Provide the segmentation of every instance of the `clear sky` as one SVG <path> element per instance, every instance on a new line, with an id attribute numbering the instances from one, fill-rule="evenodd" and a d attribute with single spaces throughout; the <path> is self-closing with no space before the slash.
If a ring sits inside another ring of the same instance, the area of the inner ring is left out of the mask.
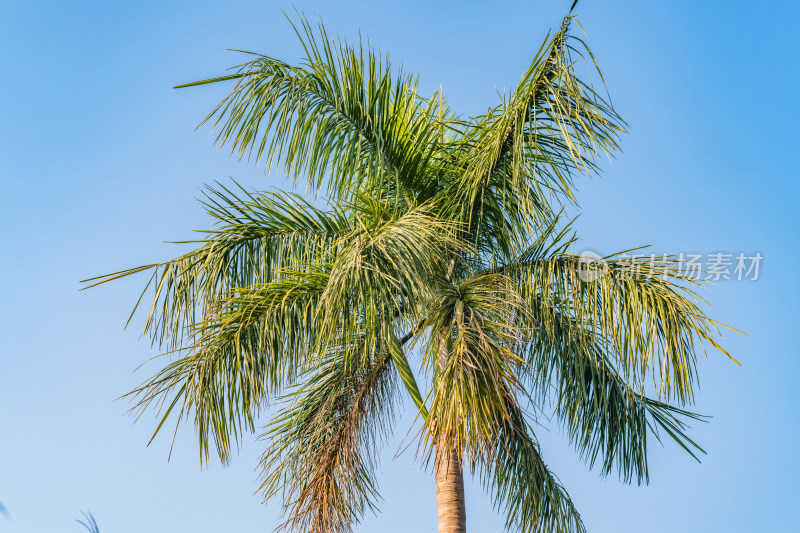
<path id="1" fill-rule="evenodd" d="M 215 75 L 240 60 L 226 48 L 248 49 L 295 61 L 299 46 L 280 11 L 293 4 L 267 1 L 51 2 L 0 0 L 0 221 L 3 231 L 0 252 L 0 500 L 12 514 L 9 521 L 0 516 L 0 532 L 82 531 L 74 519 L 90 508 L 104 533 L 270 531 L 280 521 L 280 507 L 259 503 L 255 468 L 262 444 L 249 436 L 230 467 L 201 470 L 191 426 L 180 431 L 170 462 L 168 437 L 145 447 L 154 424 L 151 416 L 134 425 L 123 402 L 113 401 L 147 376 L 153 366 L 134 372 L 154 351 L 139 336 L 141 320 L 122 330 L 143 279 L 132 280 L 78 293 L 80 279 L 168 258 L 178 250 L 162 241 L 183 239 L 209 223 L 195 200 L 203 183 L 232 178 L 262 189 L 282 182 L 215 149 L 208 131 L 193 128 L 224 93 L 222 86 L 175 91 L 173 85 Z M 800 492 L 800 416 L 797 409 L 798 245 L 798 68 L 798 5 L 788 2 L 656 2 L 582 0 L 577 12 L 607 80 L 615 105 L 630 125 L 620 158 L 604 166 L 604 178 L 580 181 L 579 199 L 584 213 L 576 225 L 586 247 L 606 253 L 651 243 L 655 252 L 763 254 L 757 281 L 722 281 L 708 293 L 716 318 L 748 333 L 726 335 L 725 345 L 742 363 L 741 368 L 715 353 L 700 363 L 702 387 L 695 410 L 714 417 L 692 433 L 708 452 L 700 465 L 672 445 L 651 444 L 651 485 L 627 486 L 584 467 L 556 426 L 538 431 L 545 459 L 569 490 L 591 532 L 788 531 L 796 529 L 796 502 Z M 572 0 L 508 2 L 294 2 L 343 36 L 356 37 L 359 29 L 408 70 L 418 72 L 425 92 L 443 85 L 452 106 L 466 114 L 482 112 L 518 80 L 548 29 L 557 26 Z M 411 451 L 393 459 L 410 419 L 398 422 L 395 444 L 386 451 L 382 466 L 383 514 L 368 518 L 358 531 L 435 531 L 435 495 L 432 477 L 414 463 Z M 500 522 L 477 483 L 466 489 L 470 531 L 498 531 Z"/>

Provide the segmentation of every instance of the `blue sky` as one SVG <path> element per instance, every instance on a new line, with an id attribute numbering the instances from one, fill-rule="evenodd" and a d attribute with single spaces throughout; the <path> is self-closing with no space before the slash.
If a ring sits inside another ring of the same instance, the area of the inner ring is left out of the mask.
<path id="1" fill-rule="evenodd" d="M 87 292 L 78 292 L 80 279 L 170 257 L 177 248 L 162 241 L 184 239 L 209 222 L 195 200 L 205 182 L 231 179 L 263 189 L 282 182 L 215 149 L 208 131 L 193 128 L 225 92 L 220 86 L 176 91 L 173 85 L 217 74 L 240 60 L 226 48 L 248 49 L 295 61 L 299 46 L 280 11 L 291 3 L 237 1 L 46 2 L 1 0 L 0 9 L 0 192 L 3 235 L 0 267 L 2 362 L 0 369 L 0 496 L 13 518 L 0 521 L 0 532 L 81 531 L 74 521 L 85 508 L 93 511 L 104 533 L 270 531 L 280 520 L 280 507 L 259 503 L 255 468 L 262 444 L 249 436 L 230 467 L 200 470 L 196 444 L 190 426 L 179 432 L 170 462 L 168 437 L 146 447 L 154 420 L 147 415 L 135 426 L 118 398 L 147 376 L 152 367 L 134 372 L 154 351 L 138 334 L 141 321 L 122 329 L 143 280 L 129 280 Z M 741 368 L 715 353 L 699 364 L 702 386 L 695 409 L 714 418 L 692 433 L 708 452 L 700 465 L 673 446 L 651 445 L 651 485 L 628 487 L 584 467 L 556 426 L 539 430 L 544 457 L 571 493 L 591 532 L 788 531 L 796 527 L 792 511 L 800 494 L 799 423 L 796 403 L 798 296 L 797 132 L 798 114 L 798 7 L 788 2 L 663 2 L 582 1 L 577 11 L 606 78 L 615 105 L 630 125 L 619 159 L 604 165 L 604 177 L 579 182 L 582 216 L 576 224 L 585 247 L 607 253 L 650 243 L 656 252 L 759 252 L 764 256 L 758 281 L 723 281 L 707 294 L 716 318 L 748 333 L 725 335 L 725 345 L 742 364 Z M 298 0 L 293 5 L 323 19 L 333 32 L 355 38 L 359 29 L 408 70 L 420 73 L 423 90 L 431 93 L 442 84 L 452 106 L 468 116 L 496 103 L 496 91 L 512 88 L 550 27 L 556 27 L 571 2 L 314 2 Z M 408 452 L 392 459 L 411 419 L 398 422 L 397 439 L 382 460 L 383 514 L 367 518 L 358 531 L 435 531 L 434 482 Z M 469 530 L 495 531 L 501 523 L 477 484 L 467 486 Z"/>

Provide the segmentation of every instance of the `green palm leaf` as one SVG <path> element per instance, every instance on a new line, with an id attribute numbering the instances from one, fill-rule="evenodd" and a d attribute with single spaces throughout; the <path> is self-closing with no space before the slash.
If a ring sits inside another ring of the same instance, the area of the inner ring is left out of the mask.
<path id="1" fill-rule="evenodd" d="M 425 99 L 418 96 L 416 78 L 402 73 L 393 76 L 389 60 L 363 44 L 356 48 L 344 41 L 332 38 L 321 23 L 316 29 L 302 16 L 293 26 L 305 52 L 305 57 L 297 67 L 267 56 L 245 52 L 256 58 L 236 68 L 238 73 L 178 86 L 185 87 L 237 79 L 236 87 L 203 122 L 212 121 L 221 128 L 216 140 L 241 157 L 263 160 L 268 167 L 279 165 L 296 180 L 301 178 L 314 191 L 324 190 L 333 198 L 344 199 L 363 187 L 371 189 L 410 188 L 423 185 L 415 183 L 435 154 L 435 141 L 440 128 L 433 127 L 443 114 L 443 105 L 437 98 Z"/>

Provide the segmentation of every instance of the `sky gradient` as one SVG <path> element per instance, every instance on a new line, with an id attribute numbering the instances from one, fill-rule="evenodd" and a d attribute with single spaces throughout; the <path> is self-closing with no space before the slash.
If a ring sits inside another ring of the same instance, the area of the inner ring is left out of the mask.
<path id="1" fill-rule="evenodd" d="M 170 258 L 182 248 L 163 242 L 187 238 L 210 223 L 195 199 L 206 182 L 235 180 L 257 188 L 281 187 L 284 182 L 213 147 L 209 128 L 193 129 L 225 92 L 224 86 L 174 91 L 174 85 L 216 75 L 241 60 L 229 48 L 263 52 L 292 62 L 300 56 L 299 44 L 281 12 L 291 3 L 238 1 L 46 2 L 0 0 L 0 189 L 3 242 L 0 265 L 2 364 L 0 368 L 0 499 L 12 517 L 0 520 L 0 533 L 79 532 L 80 510 L 92 510 L 103 533 L 270 531 L 281 521 L 278 504 L 260 505 L 256 468 L 263 443 L 249 435 L 228 469 L 215 465 L 201 472 L 195 437 L 189 425 L 180 430 L 169 462 L 170 440 L 166 433 L 146 447 L 154 425 L 151 415 L 134 424 L 124 401 L 113 401 L 147 377 L 157 366 L 136 367 L 158 352 L 139 336 L 143 317 L 122 329 L 144 280 L 133 279 L 78 293 L 80 279 Z M 789 531 L 797 526 L 793 510 L 800 492 L 800 415 L 796 406 L 799 249 L 797 140 L 800 41 L 797 4 L 778 2 L 768 7 L 752 2 L 663 3 L 583 0 L 577 10 L 616 107 L 631 127 L 617 160 L 603 164 L 603 178 L 578 179 L 582 215 L 575 225 L 585 247 L 604 254 L 650 244 L 654 252 L 761 254 L 763 259 L 757 281 L 723 281 L 705 294 L 714 308 L 712 317 L 747 333 L 725 335 L 724 344 L 743 366 L 714 353 L 699 362 L 701 385 L 695 410 L 714 417 L 691 433 L 708 452 L 700 464 L 668 442 L 663 448 L 651 439 L 650 486 L 628 486 L 585 467 L 555 423 L 537 429 L 544 458 L 569 491 L 591 533 L 710 531 Z M 296 0 L 293 6 L 323 20 L 333 33 L 357 39 L 359 29 L 406 70 L 419 73 L 422 91 L 429 94 L 442 85 L 451 106 L 465 115 L 483 112 L 516 83 L 550 28 L 556 28 L 571 2 L 316 2 Z M 414 461 L 414 447 L 394 458 L 412 418 L 398 419 L 393 445 L 384 454 L 381 470 L 382 514 L 368 517 L 356 531 L 435 531 L 436 517 L 433 477 Z M 472 531 L 497 531 L 502 523 L 478 483 L 467 487 L 468 528 Z"/>

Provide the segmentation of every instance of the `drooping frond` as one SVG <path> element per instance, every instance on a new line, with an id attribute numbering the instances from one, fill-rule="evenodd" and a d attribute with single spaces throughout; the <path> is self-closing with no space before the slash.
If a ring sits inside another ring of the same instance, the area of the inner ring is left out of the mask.
<path id="1" fill-rule="evenodd" d="M 583 257 L 561 252 L 546 257 L 524 255 L 519 261 L 505 267 L 504 272 L 518 282 L 519 289 L 529 302 L 537 298 L 559 307 L 562 313 L 572 318 L 580 328 L 584 328 L 599 338 L 624 379 L 636 389 L 646 386 L 649 378 L 660 396 L 668 400 L 674 398 L 683 403 L 692 401 L 696 375 L 697 353 L 712 347 L 727 355 L 714 338 L 718 333 L 717 324 L 699 308 L 703 301 L 692 289 L 698 282 L 678 269 L 674 258 L 631 257 L 627 258 L 610 256 L 600 263 L 594 263 Z"/>
<path id="2" fill-rule="evenodd" d="M 273 281 L 234 289 L 215 300 L 191 326 L 189 353 L 167 366 L 133 393 L 139 409 L 154 405 L 167 405 L 161 424 L 178 407 L 177 421 L 193 416 L 205 460 L 213 444 L 222 460 L 226 461 L 239 434 L 254 430 L 254 420 L 267 400 L 284 386 L 293 383 L 299 371 L 311 369 L 342 338 L 360 334 L 365 350 L 376 350 L 394 336 L 394 329 L 414 324 L 414 317 L 419 313 L 416 302 L 427 288 L 425 281 L 433 276 L 446 253 L 455 243 L 451 226 L 432 216 L 428 207 L 423 206 L 406 211 L 392 211 L 379 202 L 352 205 L 353 227 L 325 246 L 314 248 L 306 256 L 318 255 L 308 262 L 294 261 L 291 266 L 275 272 Z M 346 361 L 348 352 L 345 345 L 337 352 Z"/>
<path id="3" fill-rule="evenodd" d="M 557 417 L 565 424 L 571 441 L 590 466 L 601 463 L 603 475 L 616 468 L 622 480 L 629 482 L 635 479 L 639 483 L 648 482 L 647 449 L 648 435 L 652 432 L 658 438 L 661 432 L 668 435 L 692 455 L 703 450 L 686 435 L 687 423 L 701 418 L 694 414 L 648 397 L 639 390 L 635 390 L 617 373 L 607 355 L 610 351 L 593 332 L 577 323 L 550 302 L 537 298 L 531 305 L 532 326 L 529 348 L 530 380 L 526 380 L 537 393 L 537 400 L 544 403 L 553 398 Z"/>
<path id="4" fill-rule="evenodd" d="M 478 465 L 485 490 L 493 496 L 494 505 L 506 517 L 506 530 L 524 533 L 584 533 L 585 529 L 579 514 L 566 491 L 542 459 L 538 444 L 530 431 L 523 412 L 516 406 L 512 404 L 505 407 L 509 417 L 508 423 L 500 427 L 491 442 L 495 449 Z"/>
<path id="5" fill-rule="evenodd" d="M 84 520 L 77 519 L 76 522 L 80 524 L 90 533 L 100 533 L 99 527 L 94 517 L 91 512 L 82 512 Z"/>
<path id="6" fill-rule="evenodd" d="M 309 366 L 308 353 L 317 341 L 314 319 L 328 278 L 324 270 L 313 272 L 305 270 L 254 288 L 237 290 L 233 295 L 219 301 L 205 321 L 194 326 L 194 344 L 187 355 L 181 356 L 129 394 L 139 412 L 154 406 L 162 412 L 161 421 L 156 430 L 156 435 L 171 415 L 175 416 L 176 424 L 189 419 L 193 421 L 199 440 L 202 461 L 206 461 L 213 445 L 222 461 L 226 462 L 242 434 L 254 431 L 256 418 L 270 397 L 295 380 L 298 373 Z"/>
<path id="7" fill-rule="evenodd" d="M 439 123 L 449 117 L 440 94 L 426 100 L 417 94 L 417 79 L 401 72 L 393 74 L 388 58 L 382 58 L 367 44 L 361 42 L 357 48 L 342 40 L 331 38 L 320 22 L 316 31 L 302 15 L 294 27 L 306 53 L 298 66 L 292 66 L 280 60 L 259 54 L 252 54 L 256 59 L 237 67 L 238 73 L 188 84 L 183 87 L 237 79 L 234 89 L 203 122 L 212 120 L 221 128 L 216 141 L 221 145 L 228 145 L 238 156 L 264 160 L 268 168 L 279 165 L 296 180 L 304 180 L 313 191 L 324 189 L 331 198 L 342 199 L 359 190 L 393 190 L 400 195 L 427 186 L 423 177 L 436 151 L 436 142 L 443 131 Z"/>
<path id="8" fill-rule="evenodd" d="M 203 231 L 204 239 L 183 243 L 197 245 L 195 249 L 167 262 L 147 265 L 91 279 L 89 287 L 149 270 L 152 274 L 131 316 L 135 313 L 142 301 L 151 298 L 144 331 L 156 344 L 173 349 L 179 348 L 187 338 L 188 328 L 205 318 L 233 289 L 273 281 L 280 271 L 299 261 L 310 261 L 331 248 L 338 239 L 352 228 L 352 222 L 343 209 L 319 210 L 297 195 L 286 193 L 251 193 L 245 190 L 233 191 L 220 185 L 216 188 L 208 188 L 203 203 L 215 223 L 214 229 Z"/>
<path id="9" fill-rule="evenodd" d="M 366 511 L 374 510 L 378 499 L 375 480 L 376 450 L 390 431 L 397 388 L 392 360 L 387 352 L 367 353 L 362 339 L 345 339 L 361 347 L 357 357 L 343 358 L 334 347 L 320 365 L 309 373 L 303 384 L 285 398 L 289 405 L 273 418 L 264 436 L 268 443 L 268 448 L 262 459 L 263 491 L 265 499 L 282 492 L 286 520 L 284 527 L 303 533 L 349 533 Z M 340 347 L 351 352 L 352 345 Z"/>

